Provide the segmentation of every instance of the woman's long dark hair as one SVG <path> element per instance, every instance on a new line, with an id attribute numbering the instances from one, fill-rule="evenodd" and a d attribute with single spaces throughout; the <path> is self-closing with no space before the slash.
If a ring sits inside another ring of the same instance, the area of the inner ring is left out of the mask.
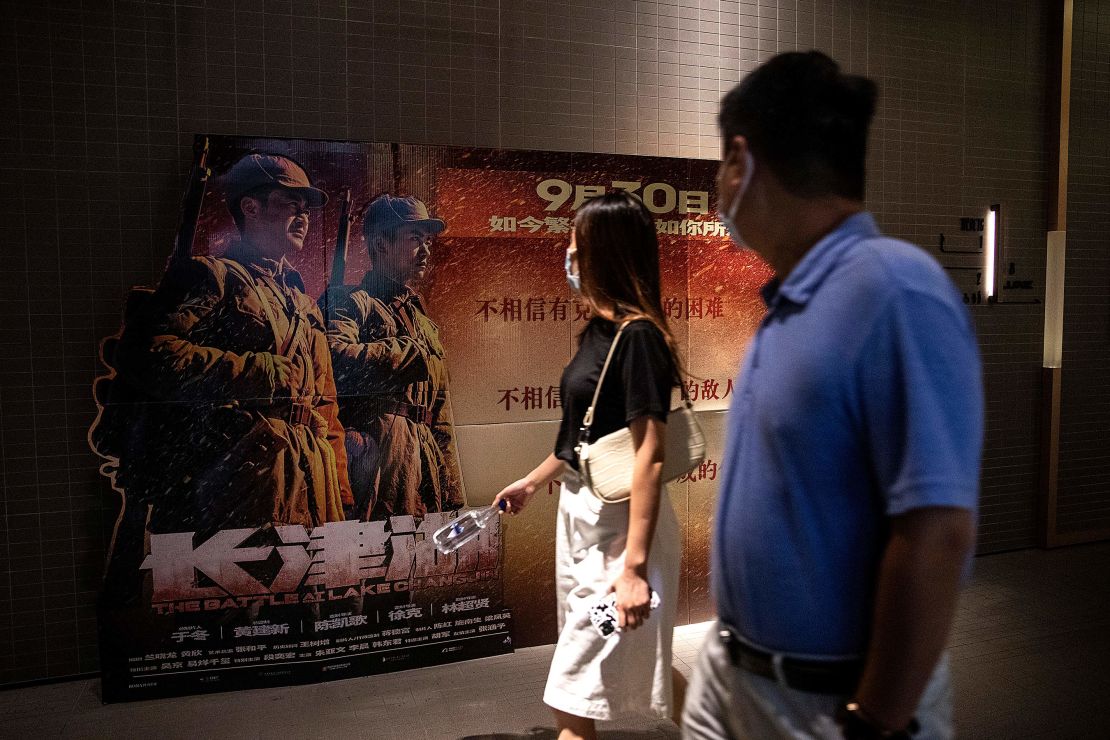
<path id="1" fill-rule="evenodd" d="M 640 199 L 625 191 L 615 191 L 590 199 L 578 210 L 574 224 L 582 296 L 594 314 L 617 323 L 630 319 L 646 319 L 656 326 L 664 336 L 673 359 L 676 384 L 681 382 L 683 366 L 677 343 L 667 321 L 661 300 L 659 248 L 655 225 L 651 214 Z"/>

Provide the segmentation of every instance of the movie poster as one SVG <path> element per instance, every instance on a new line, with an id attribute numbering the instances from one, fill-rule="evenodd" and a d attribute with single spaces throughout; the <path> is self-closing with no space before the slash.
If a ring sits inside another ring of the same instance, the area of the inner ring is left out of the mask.
<path id="1" fill-rule="evenodd" d="M 639 194 L 658 220 L 666 312 L 687 355 L 687 388 L 710 431 L 711 458 L 669 489 L 686 530 L 683 612 L 690 619 L 707 609 L 708 513 L 716 477 L 713 418 L 729 405 L 738 358 L 763 313 L 757 290 L 771 274 L 762 262 L 731 247 L 712 198 L 714 163 L 690 160 L 199 135 L 177 240 L 159 284 L 134 288 L 124 301 L 121 331 L 101 346 L 105 372 L 93 389 L 100 412 L 88 438 L 122 503 L 99 604 L 104 699 L 112 701 L 340 678 L 492 655 L 555 638 L 548 503 L 530 521 L 493 522 L 473 541 L 448 556 L 435 551 L 430 534 L 467 508 L 488 505 L 497 491 L 548 454 L 561 413 L 559 378 L 589 313 L 566 286 L 562 265 L 575 211 L 588 198 L 617 187 Z M 509 532 L 524 549 L 505 546 Z"/>

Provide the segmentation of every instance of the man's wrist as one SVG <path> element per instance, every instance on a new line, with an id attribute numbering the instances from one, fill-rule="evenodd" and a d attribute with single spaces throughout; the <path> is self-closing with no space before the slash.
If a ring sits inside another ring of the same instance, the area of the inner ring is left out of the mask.
<path id="1" fill-rule="evenodd" d="M 835 716 L 836 721 L 840 726 L 845 740 L 908 740 L 918 731 L 919 726 L 916 720 L 912 718 L 905 727 L 898 729 L 892 729 L 882 724 L 871 715 L 858 701 L 848 700 L 838 707 Z"/>

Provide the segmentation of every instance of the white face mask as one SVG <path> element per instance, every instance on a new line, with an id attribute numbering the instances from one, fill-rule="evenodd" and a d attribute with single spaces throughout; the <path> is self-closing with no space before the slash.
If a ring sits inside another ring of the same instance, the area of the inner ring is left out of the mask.
<path id="1" fill-rule="evenodd" d="M 718 218 L 725 226 L 732 241 L 739 247 L 747 247 L 735 222 L 735 215 L 740 203 L 750 184 L 754 170 L 754 160 L 749 149 L 745 151 L 745 170 L 742 180 L 727 209 L 723 211 L 718 210 L 717 214 Z"/>
<path id="2" fill-rule="evenodd" d="M 568 249 L 565 259 L 565 269 L 568 286 L 576 293 L 581 293 L 581 279 L 580 274 L 576 272 L 572 272 L 572 255 Z"/>

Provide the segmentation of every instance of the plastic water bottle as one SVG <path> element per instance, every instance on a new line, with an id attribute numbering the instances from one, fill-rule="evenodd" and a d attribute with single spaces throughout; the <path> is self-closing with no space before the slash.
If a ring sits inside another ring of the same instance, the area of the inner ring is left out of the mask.
<path id="1" fill-rule="evenodd" d="M 479 509 L 472 509 L 460 515 L 435 531 L 433 535 L 433 541 L 440 552 L 444 554 L 449 554 L 455 551 L 478 536 L 480 532 L 506 508 L 506 503 L 503 499 L 497 507 L 493 505 Z"/>

